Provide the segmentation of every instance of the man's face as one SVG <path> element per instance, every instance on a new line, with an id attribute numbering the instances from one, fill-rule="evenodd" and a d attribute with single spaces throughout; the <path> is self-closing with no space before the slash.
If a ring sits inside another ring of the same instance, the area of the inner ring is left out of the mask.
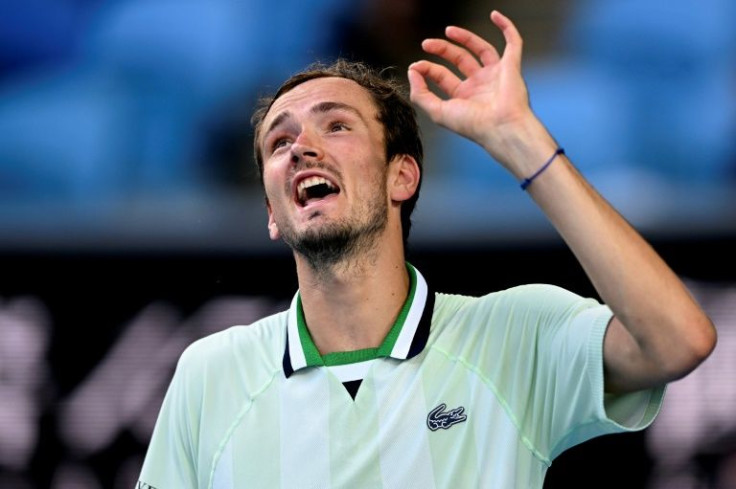
<path id="1" fill-rule="evenodd" d="M 297 86 L 275 101 L 263 122 L 264 133 L 258 143 L 263 156 L 263 177 L 269 211 L 269 234 L 272 239 L 282 238 L 293 249 L 310 259 L 310 254 L 328 254 L 311 261 L 335 262 L 346 252 L 354 252 L 363 245 L 369 245 L 386 225 L 389 204 L 386 183 L 387 168 L 383 129 L 377 118 L 377 109 L 368 92 L 355 82 L 341 78 L 332 77 L 314 79 Z"/>

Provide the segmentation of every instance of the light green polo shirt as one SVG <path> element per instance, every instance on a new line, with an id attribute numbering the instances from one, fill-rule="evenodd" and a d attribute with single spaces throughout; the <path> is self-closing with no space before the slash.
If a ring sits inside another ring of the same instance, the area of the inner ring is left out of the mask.
<path id="1" fill-rule="evenodd" d="M 409 265 L 411 284 L 408 298 L 389 334 L 379 348 L 321 356 L 315 347 L 303 319 L 298 292 L 289 309 L 246 326 L 236 326 L 194 342 L 182 355 L 159 414 L 137 487 L 161 489 L 200 488 L 490 488 L 541 488 L 551 460 L 568 448 L 602 434 L 645 429 L 655 418 L 664 396 L 664 387 L 616 397 L 604 396 L 602 346 L 611 311 L 606 306 L 551 285 L 525 285 L 475 298 L 431 292 L 421 274 Z M 353 398 L 344 386 L 360 384 Z"/>

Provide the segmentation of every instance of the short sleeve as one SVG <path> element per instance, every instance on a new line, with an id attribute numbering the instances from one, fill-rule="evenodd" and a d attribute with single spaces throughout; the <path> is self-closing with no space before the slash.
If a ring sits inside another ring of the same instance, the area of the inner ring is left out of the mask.
<path id="1" fill-rule="evenodd" d="M 145 457 L 137 487 L 149 487 L 157 489 L 180 488 L 198 488 L 196 465 L 196 452 L 199 417 L 198 403 L 191 400 L 199 397 L 193 392 L 198 384 L 193 377 L 191 362 L 191 352 L 187 349 L 179 359 L 174 375 L 164 398 Z"/>
<path id="2" fill-rule="evenodd" d="M 661 406 L 664 394 L 664 387 L 615 396 L 605 394 L 603 346 L 606 331 L 613 315 L 609 307 L 592 299 L 584 298 L 563 289 L 551 287 L 533 301 L 540 313 L 529 315 L 538 321 L 534 347 L 537 357 L 534 368 L 534 405 L 538 414 L 531 419 L 543 420 L 544 424 L 535 426 L 532 431 L 551 460 L 569 448 L 597 436 L 644 429 L 653 421 Z"/>
<path id="3" fill-rule="evenodd" d="M 462 311 L 468 322 L 478 326 L 464 333 L 476 336 L 464 357 L 481 370 L 493 385 L 493 389 L 530 448 L 548 464 L 564 450 L 594 437 L 617 432 L 640 430 L 646 427 L 654 420 L 663 399 L 664 387 L 615 397 L 605 395 L 603 357 L 603 343 L 607 327 L 613 315 L 609 307 L 592 298 L 587 298 L 556 286 L 544 284 L 529 284 L 494 293 L 466 304 Z"/>

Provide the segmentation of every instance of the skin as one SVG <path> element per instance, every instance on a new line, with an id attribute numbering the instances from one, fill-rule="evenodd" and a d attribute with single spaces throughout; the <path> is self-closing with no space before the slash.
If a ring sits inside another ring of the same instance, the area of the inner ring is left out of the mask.
<path id="1" fill-rule="evenodd" d="M 606 390 L 610 392 L 628 392 L 656 386 L 681 378 L 697 367 L 712 351 L 716 343 L 716 332 L 712 323 L 676 275 L 651 247 L 585 180 L 565 156 L 558 156 L 554 163 L 528 187 L 528 192 L 558 231 L 576 256 L 603 300 L 615 312 L 604 340 L 604 359 Z M 411 88 L 411 100 L 426 112 L 433 121 L 476 142 L 520 180 L 534 173 L 555 151 L 557 143 L 532 112 L 525 83 L 521 74 L 522 39 L 513 22 L 495 10 L 490 19 L 503 33 L 506 45 L 502 55 L 491 45 L 470 31 L 454 26 L 446 27 L 446 39 L 426 39 L 422 45 L 424 50 L 449 62 L 462 73 L 462 79 L 440 64 L 424 60 L 410 65 L 408 76 Z M 443 100 L 429 90 L 426 79 L 436 83 L 448 96 Z"/>

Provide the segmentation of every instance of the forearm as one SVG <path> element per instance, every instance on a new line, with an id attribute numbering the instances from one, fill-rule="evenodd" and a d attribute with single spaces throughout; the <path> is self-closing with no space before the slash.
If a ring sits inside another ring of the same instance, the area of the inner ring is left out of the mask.
<path id="1" fill-rule="evenodd" d="M 665 262 L 631 225 L 589 185 L 564 155 L 560 155 L 527 189 L 576 256 L 601 298 L 612 310 L 616 318 L 607 337 L 604 351 L 609 385 L 618 390 L 630 390 L 668 381 L 683 376 L 700 363 L 712 350 L 715 334 L 713 326 L 681 281 Z M 523 141 L 517 136 L 512 136 L 503 144 L 508 148 L 514 148 L 514 154 L 506 150 L 507 166 L 519 180 L 530 175 L 555 152 L 556 144 L 539 124 L 536 132 L 525 129 L 520 132 L 530 139 Z"/>

